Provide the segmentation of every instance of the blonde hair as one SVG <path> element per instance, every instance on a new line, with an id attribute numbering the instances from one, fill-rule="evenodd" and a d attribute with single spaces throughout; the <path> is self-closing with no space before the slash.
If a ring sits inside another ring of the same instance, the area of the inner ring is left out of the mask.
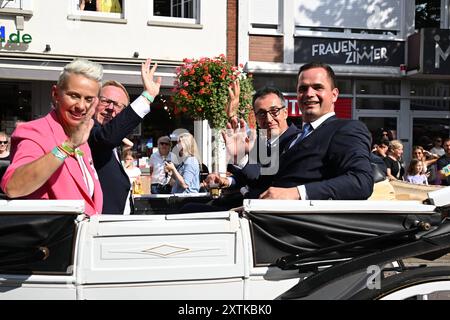
<path id="1" fill-rule="evenodd" d="M 196 158 L 198 161 L 200 165 L 201 161 L 199 154 L 197 145 L 195 140 L 192 134 L 188 133 L 183 133 L 179 135 L 178 140 L 180 143 L 183 150 L 183 158 L 184 158 L 188 156 L 192 156 Z"/>
<path id="2" fill-rule="evenodd" d="M 126 89 L 120 82 L 113 80 L 109 80 L 105 82 L 104 82 L 102 86 L 102 88 L 104 88 L 108 86 L 111 86 L 119 88 L 124 92 L 127 98 L 127 105 L 128 105 L 130 101 L 130 97 Z"/>
<path id="3" fill-rule="evenodd" d="M 398 149 L 403 148 L 403 144 L 398 140 L 393 140 L 389 142 L 388 152 L 389 150 L 389 152 L 393 152 L 393 151 Z"/>
<path id="4" fill-rule="evenodd" d="M 84 59 L 76 59 L 71 62 L 65 66 L 59 77 L 57 84 L 58 87 L 64 89 L 66 88 L 67 82 L 70 75 L 75 74 L 80 75 L 98 82 L 100 84 L 102 80 L 103 74 L 103 68 L 100 64 Z"/>

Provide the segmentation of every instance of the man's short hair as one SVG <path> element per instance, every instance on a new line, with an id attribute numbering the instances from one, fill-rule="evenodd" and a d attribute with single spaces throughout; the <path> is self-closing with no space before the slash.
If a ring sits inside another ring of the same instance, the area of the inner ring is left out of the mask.
<path id="1" fill-rule="evenodd" d="M 126 89 L 120 82 L 113 80 L 109 80 L 105 82 L 104 82 L 102 86 L 102 88 L 104 88 L 108 86 L 113 86 L 121 89 L 125 94 L 127 98 L 127 106 L 130 102 L 130 97 Z"/>
<path id="2" fill-rule="evenodd" d="M 330 65 L 327 64 L 322 62 L 310 62 L 300 67 L 298 72 L 297 77 L 298 78 L 302 72 L 310 69 L 317 68 L 321 68 L 325 69 L 327 73 L 330 80 L 332 89 L 336 88 L 336 76 L 333 70 Z"/>
<path id="3" fill-rule="evenodd" d="M 169 143 L 170 146 L 171 141 L 169 136 L 162 136 L 158 138 L 157 143 L 158 145 L 160 142 L 164 142 Z"/>
<path id="4" fill-rule="evenodd" d="M 100 64 L 84 59 L 76 59 L 71 62 L 65 66 L 59 77 L 57 84 L 58 87 L 64 89 L 66 88 L 67 81 L 70 75 L 74 74 L 81 75 L 87 78 L 91 79 L 100 83 L 102 81 L 103 73 L 103 68 Z"/>
<path id="5" fill-rule="evenodd" d="M 285 107 L 285 99 L 283 93 L 278 89 L 274 87 L 267 86 L 258 90 L 258 91 L 253 95 L 252 104 L 254 110 L 255 102 L 258 98 L 264 97 L 269 94 L 274 94 L 278 96 L 279 97 L 283 107 L 284 105 Z"/>

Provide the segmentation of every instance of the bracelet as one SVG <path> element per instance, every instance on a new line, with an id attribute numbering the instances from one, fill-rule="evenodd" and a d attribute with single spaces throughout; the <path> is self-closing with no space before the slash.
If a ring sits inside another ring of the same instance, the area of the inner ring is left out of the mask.
<path id="1" fill-rule="evenodd" d="M 153 103 L 153 102 L 155 98 L 156 97 L 154 97 L 147 92 L 149 91 L 144 91 L 140 94 L 144 97 L 151 103 Z"/>
<path id="2" fill-rule="evenodd" d="M 66 154 L 59 149 L 58 146 L 56 146 L 52 149 L 51 153 L 57 158 L 63 161 L 68 157 L 67 154 Z"/>
<path id="3" fill-rule="evenodd" d="M 83 156 L 84 154 L 82 151 L 77 148 L 74 149 L 71 147 L 65 142 L 64 142 L 58 147 L 60 148 L 66 153 L 70 156 L 74 156 L 76 155 Z"/>

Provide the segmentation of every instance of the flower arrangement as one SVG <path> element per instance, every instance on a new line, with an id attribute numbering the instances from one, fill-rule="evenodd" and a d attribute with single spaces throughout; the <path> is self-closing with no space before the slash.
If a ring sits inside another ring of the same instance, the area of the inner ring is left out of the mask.
<path id="1" fill-rule="evenodd" d="M 175 86 L 173 90 L 175 94 L 172 98 L 174 103 L 174 113 L 187 113 L 192 117 L 198 119 L 208 120 L 212 128 L 224 128 L 228 120 L 227 115 L 225 111 L 229 95 L 228 88 L 233 81 L 239 79 L 240 87 L 240 100 L 238 112 L 238 116 L 247 120 L 248 115 L 251 109 L 252 95 L 253 91 L 252 76 L 245 73 L 242 65 L 236 66 L 227 61 L 223 54 L 213 58 L 202 58 L 197 60 L 187 59 L 183 59 L 183 65 L 177 68 L 177 78 L 174 83 Z"/>

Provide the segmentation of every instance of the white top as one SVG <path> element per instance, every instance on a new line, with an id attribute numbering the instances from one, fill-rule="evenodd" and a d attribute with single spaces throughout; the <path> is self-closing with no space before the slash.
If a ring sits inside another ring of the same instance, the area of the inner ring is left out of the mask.
<path id="1" fill-rule="evenodd" d="M 133 185 L 133 183 L 136 179 L 137 178 L 142 174 L 141 170 L 137 167 L 133 167 L 131 168 L 124 168 L 130 180 L 131 185 Z"/>
<path id="2" fill-rule="evenodd" d="M 166 175 L 164 171 L 164 162 L 165 160 L 169 160 L 173 162 L 176 166 L 178 164 L 176 155 L 172 152 L 168 152 L 170 153 L 166 157 L 162 157 L 159 152 L 160 151 L 157 151 L 151 155 L 149 162 L 150 168 L 152 168 L 151 183 L 154 184 L 166 184 L 170 178 L 171 177 L 166 177 Z"/>
<path id="3" fill-rule="evenodd" d="M 444 149 L 442 147 L 438 148 L 434 147 L 429 151 L 433 154 L 439 155 L 440 157 L 444 155 L 445 153 Z"/>

